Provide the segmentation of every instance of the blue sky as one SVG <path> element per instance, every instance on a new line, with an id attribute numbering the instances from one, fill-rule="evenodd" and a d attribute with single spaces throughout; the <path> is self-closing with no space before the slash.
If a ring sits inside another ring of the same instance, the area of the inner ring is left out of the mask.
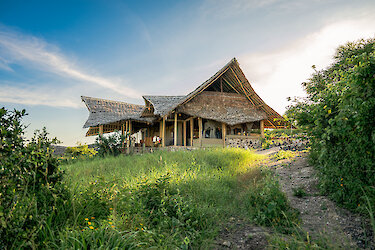
<path id="1" fill-rule="evenodd" d="M 81 95 L 110 99 L 142 104 L 141 95 L 151 94 L 174 95 L 187 94 L 213 74 L 235 56 L 255 90 L 269 105 L 282 114 L 288 104 L 286 97 L 303 95 L 300 83 L 308 79 L 312 71 L 312 64 L 322 69 L 330 64 L 336 47 L 346 42 L 364 38 L 375 37 L 375 2 L 368 0 L 347 1 L 343 0 L 251 0 L 153 1 L 66 1 L 10 1 L 0 0 L 0 105 L 10 109 L 26 109 L 30 115 L 24 120 L 28 127 L 28 136 L 33 130 L 46 126 L 51 135 L 57 137 L 66 145 L 73 145 L 77 142 L 92 142 L 92 138 L 84 138 L 85 130 L 81 128 L 88 116 L 88 111 L 80 99 Z"/>

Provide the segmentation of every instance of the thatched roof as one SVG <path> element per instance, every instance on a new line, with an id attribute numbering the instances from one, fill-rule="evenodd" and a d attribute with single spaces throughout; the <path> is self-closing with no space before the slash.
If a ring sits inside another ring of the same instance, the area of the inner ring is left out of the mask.
<path id="1" fill-rule="evenodd" d="M 266 119 L 264 124 L 266 128 L 282 128 L 287 124 L 283 117 L 265 103 L 257 94 L 249 83 L 235 58 L 234 58 L 211 77 L 186 96 L 143 96 L 146 106 L 131 104 L 120 102 L 88 97 L 82 97 L 90 112 L 89 117 L 83 128 L 113 123 L 125 120 L 133 120 L 143 122 L 152 122 L 160 117 L 168 115 L 175 110 L 191 115 L 224 122 L 230 124 L 259 120 Z M 206 92 L 215 92 L 215 95 L 221 94 L 223 99 L 221 103 L 217 99 L 207 100 L 203 100 Z M 204 107 L 193 107 L 193 104 L 199 104 L 207 105 Z M 236 102 L 230 94 L 237 94 Z M 238 105 L 241 99 L 243 106 Z M 232 103 L 233 107 L 229 105 L 228 103 Z M 214 108 L 209 109 L 209 106 Z M 200 113 L 199 109 L 203 110 Z"/>
<path id="2" fill-rule="evenodd" d="M 89 111 L 89 117 L 85 124 L 84 124 L 83 128 L 94 127 L 100 125 L 108 124 L 124 120 L 131 120 L 143 122 L 151 122 L 155 119 L 151 118 L 146 118 L 140 117 L 141 113 L 145 106 L 141 105 L 131 104 L 123 102 L 118 101 L 114 101 L 96 98 L 91 97 L 81 96 L 82 101 L 85 103 Z"/>
<path id="3" fill-rule="evenodd" d="M 197 116 L 202 118 L 214 120 L 231 125 L 250 122 L 259 121 L 267 118 L 266 113 L 253 107 L 249 107 L 250 104 L 246 97 L 240 94 L 234 93 L 225 93 L 205 91 L 190 101 L 182 105 L 177 108 L 178 112 L 184 113 L 193 116 Z"/>
<path id="4" fill-rule="evenodd" d="M 280 128 L 284 127 L 287 123 L 284 118 L 264 102 L 253 89 L 250 83 L 245 76 L 238 63 L 235 57 L 233 59 L 206 81 L 198 87 L 193 91 L 180 100 L 181 101 L 170 108 L 169 112 L 171 112 L 178 107 L 188 102 L 197 96 L 201 93 L 206 90 L 217 91 L 232 92 L 244 95 L 250 102 L 249 108 L 253 108 L 258 109 L 262 111 L 267 115 L 267 119 L 265 122 L 265 128 Z M 219 88 L 219 81 L 221 86 Z"/>
<path id="5" fill-rule="evenodd" d="M 162 116 L 167 115 L 174 107 L 180 103 L 180 101 L 186 96 L 143 96 L 144 99 L 149 102 L 153 106 L 154 110 L 153 115 L 157 115 Z"/>

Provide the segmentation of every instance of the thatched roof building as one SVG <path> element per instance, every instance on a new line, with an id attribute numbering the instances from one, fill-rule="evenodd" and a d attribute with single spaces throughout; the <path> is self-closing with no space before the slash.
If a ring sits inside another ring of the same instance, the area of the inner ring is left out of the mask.
<path id="1" fill-rule="evenodd" d="M 82 99 L 85 103 L 90 113 L 84 127 L 89 129 L 87 136 L 111 132 L 118 130 L 127 131 L 132 133 L 140 130 L 144 132 L 144 141 L 148 145 L 152 137 L 158 136 L 162 138 L 162 145 L 195 145 L 193 140 L 200 139 L 196 144 L 200 146 L 203 139 L 220 139 L 225 145 L 225 136 L 254 136 L 254 131 L 258 129 L 261 136 L 264 128 L 282 128 L 287 125 L 285 120 L 259 97 L 248 81 L 235 58 L 234 58 L 210 78 L 186 96 L 144 96 L 145 106 L 82 96 Z"/>

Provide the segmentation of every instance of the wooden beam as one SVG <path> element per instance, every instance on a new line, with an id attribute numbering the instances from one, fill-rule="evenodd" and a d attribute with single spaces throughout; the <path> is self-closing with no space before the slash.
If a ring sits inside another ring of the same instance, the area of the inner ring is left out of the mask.
<path id="1" fill-rule="evenodd" d="M 234 88 L 223 76 L 223 80 L 233 89 L 239 94 L 240 94 L 236 88 Z"/>
<path id="2" fill-rule="evenodd" d="M 245 95 L 250 102 L 254 105 L 255 105 L 251 98 L 249 97 L 242 84 L 242 82 L 241 82 L 232 68 L 231 66 L 230 68 L 231 70 L 236 79 L 240 85 Z"/>
<path id="3" fill-rule="evenodd" d="M 193 136 L 194 122 L 194 118 L 191 118 L 190 121 L 190 146 L 193 146 Z"/>
<path id="4" fill-rule="evenodd" d="M 229 69 L 227 68 L 222 72 L 218 75 L 218 76 L 211 80 L 210 84 L 208 84 L 201 89 L 196 93 L 194 95 L 187 99 L 182 103 L 179 105 L 182 105 L 188 102 L 193 98 L 202 92 L 207 88 L 215 81 L 225 73 L 227 73 L 225 72 Z"/>
<path id="5" fill-rule="evenodd" d="M 199 132 L 199 147 L 202 147 L 202 118 L 198 117 Z"/>
<path id="6" fill-rule="evenodd" d="M 101 135 L 102 137 L 103 133 L 103 125 L 99 125 L 99 135 Z"/>
<path id="7" fill-rule="evenodd" d="M 222 123 L 222 133 L 223 145 L 224 149 L 226 145 L 225 143 L 226 131 L 226 124 L 224 123 Z"/>
<path id="8" fill-rule="evenodd" d="M 178 125 L 177 122 L 177 112 L 175 112 L 174 119 L 174 146 L 177 146 L 177 138 L 178 140 L 177 135 L 178 135 L 177 130 Z"/>
<path id="9" fill-rule="evenodd" d="M 163 123 L 161 119 L 159 127 L 159 137 L 162 138 L 162 133 Z"/>
<path id="10" fill-rule="evenodd" d="M 264 138 L 265 137 L 264 134 L 264 120 L 261 120 L 260 123 L 261 137 Z"/>
<path id="11" fill-rule="evenodd" d="M 183 144 L 186 148 L 187 144 L 186 139 L 187 139 L 186 132 L 186 128 L 187 122 L 185 121 L 183 121 Z"/>
<path id="12" fill-rule="evenodd" d="M 126 147 L 125 146 L 125 136 L 124 138 L 125 134 L 125 125 L 123 122 L 121 128 L 122 138 L 123 136 L 122 141 L 123 139 L 122 144 L 122 148 Z"/>
<path id="13" fill-rule="evenodd" d="M 165 126 L 166 116 L 163 117 L 162 126 L 162 147 L 165 147 Z"/>

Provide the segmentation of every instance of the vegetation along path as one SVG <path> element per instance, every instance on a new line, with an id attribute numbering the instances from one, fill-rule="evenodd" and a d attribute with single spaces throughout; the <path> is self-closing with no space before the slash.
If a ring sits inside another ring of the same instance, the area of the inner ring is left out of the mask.
<path id="1" fill-rule="evenodd" d="M 301 223 L 301 228 L 309 235 L 313 238 L 324 238 L 329 241 L 334 246 L 338 247 L 371 248 L 371 237 L 369 232 L 365 232 L 364 225 L 366 224 L 361 217 L 341 208 L 337 207 L 336 204 L 320 193 L 318 189 L 318 179 L 314 168 L 309 165 L 305 156 L 299 156 L 291 160 L 286 160 L 275 162 L 272 167 L 278 176 L 282 190 L 287 195 L 292 207 L 300 211 Z"/>
<path id="2" fill-rule="evenodd" d="M 371 242 L 371 233 L 365 225 L 369 224 L 363 218 L 339 207 L 327 197 L 321 194 L 318 189 L 318 180 L 315 169 L 308 164 L 306 155 L 289 151 L 281 151 L 275 154 L 276 150 L 264 151 L 263 155 L 271 155 L 265 163 L 274 172 L 282 190 L 287 197 L 291 206 L 299 212 L 301 221 L 299 225 L 295 225 L 293 229 L 286 234 L 280 233 L 280 230 L 274 230 L 270 228 L 258 226 L 247 220 L 235 217 L 230 218 L 229 222 L 225 224 L 216 239 L 213 249 L 316 249 L 359 249 L 374 249 L 374 245 Z"/>

